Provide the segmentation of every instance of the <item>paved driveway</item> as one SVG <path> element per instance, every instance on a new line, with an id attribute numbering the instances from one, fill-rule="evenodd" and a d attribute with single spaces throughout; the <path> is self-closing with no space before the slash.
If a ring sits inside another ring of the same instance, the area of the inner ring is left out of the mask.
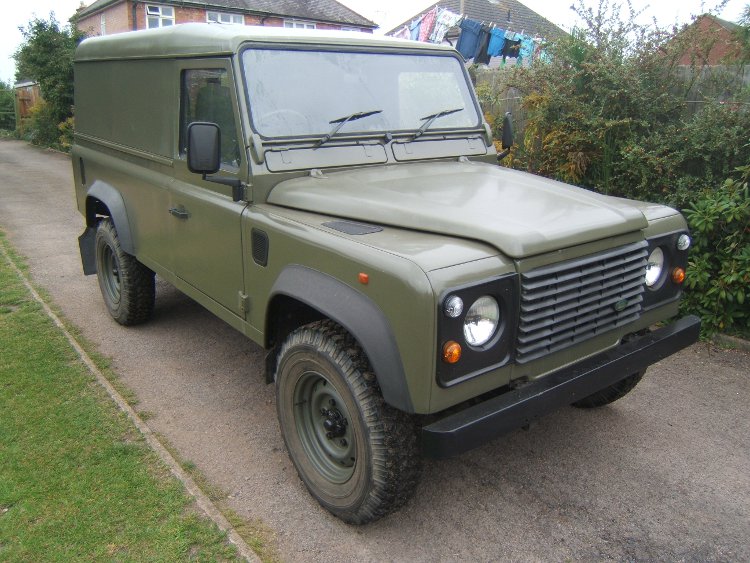
<path id="1" fill-rule="evenodd" d="M 308 496 L 286 455 L 276 421 L 273 390 L 263 381 L 263 351 L 165 283 L 159 283 L 154 321 L 142 327 L 124 328 L 109 320 L 95 278 L 82 276 L 76 240 L 84 226 L 75 208 L 69 158 L 12 141 L 0 140 L 0 226 L 29 263 L 34 280 L 47 290 L 68 319 L 107 357 L 123 382 L 139 396 L 138 409 L 154 414 L 148 423 L 230 495 L 231 505 L 244 516 L 261 519 L 277 533 L 280 551 L 285 561 L 616 560 L 750 560 L 750 356 L 743 352 L 715 350 L 701 343 L 653 367 L 633 393 L 610 407 L 591 411 L 565 409 L 546 418 L 528 431 L 518 431 L 456 459 L 426 462 L 423 478 L 413 500 L 402 511 L 368 527 L 349 527 L 329 515 Z"/>

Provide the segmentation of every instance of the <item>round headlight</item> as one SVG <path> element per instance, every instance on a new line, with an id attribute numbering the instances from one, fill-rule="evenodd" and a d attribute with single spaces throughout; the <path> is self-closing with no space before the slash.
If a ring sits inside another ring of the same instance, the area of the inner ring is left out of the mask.
<path id="1" fill-rule="evenodd" d="M 499 306 L 496 300 L 489 296 L 482 296 L 473 303 L 467 312 L 464 323 L 464 336 L 468 344 L 475 346 L 481 346 L 485 344 L 494 336 L 500 321 L 500 311 Z"/>
<path id="2" fill-rule="evenodd" d="M 646 267 L 646 272 L 645 281 L 647 286 L 651 288 L 655 286 L 661 279 L 665 261 L 663 252 L 661 248 L 657 247 L 651 253 L 648 258 L 648 263 Z"/>

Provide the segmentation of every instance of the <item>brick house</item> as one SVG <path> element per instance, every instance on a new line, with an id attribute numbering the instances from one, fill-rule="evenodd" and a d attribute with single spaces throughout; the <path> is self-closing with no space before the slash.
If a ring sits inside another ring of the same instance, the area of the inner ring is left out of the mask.
<path id="1" fill-rule="evenodd" d="M 89 35 L 106 35 L 128 31 L 161 27 L 190 22 L 211 22 L 219 24 L 235 24 L 314 29 L 357 31 L 371 33 L 378 25 L 334 0 L 287 0 L 282 2 L 277 0 L 210 0 L 206 2 L 186 0 L 97 0 L 90 5 L 79 9 L 74 17 L 78 29 Z"/>
<path id="2" fill-rule="evenodd" d="M 737 36 L 737 32 L 741 29 L 739 25 L 719 18 L 708 13 L 700 16 L 691 24 L 684 29 L 679 36 L 685 39 L 689 45 L 685 50 L 678 65 L 686 65 L 697 64 L 712 67 L 725 64 L 738 57 L 741 53 L 741 44 Z"/>

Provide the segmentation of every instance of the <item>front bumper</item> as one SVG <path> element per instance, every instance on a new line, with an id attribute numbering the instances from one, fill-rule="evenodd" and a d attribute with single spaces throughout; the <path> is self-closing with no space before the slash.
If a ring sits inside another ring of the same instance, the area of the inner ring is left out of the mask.
<path id="1" fill-rule="evenodd" d="M 532 421 L 561 407 L 572 403 L 612 385 L 632 374 L 642 370 L 697 341 L 700 333 L 700 318 L 691 315 L 680 319 L 671 324 L 609 350 L 549 374 L 526 385 L 467 408 L 423 427 L 422 432 L 422 447 L 425 455 L 435 458 L 445 458 L 465 452 L 505 433 L 527 425 Z"/>

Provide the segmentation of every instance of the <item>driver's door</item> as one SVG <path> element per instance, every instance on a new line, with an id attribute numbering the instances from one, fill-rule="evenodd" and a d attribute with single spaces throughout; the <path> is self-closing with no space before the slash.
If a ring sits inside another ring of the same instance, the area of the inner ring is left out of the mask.
<path id="1" fill-rule="evenodd" d="M 196 121 L 217 123 L 221 130 L 221 169 L 217 174 L 247 181 L 247 165 L 237 101 L 237 94 L 229 59 L 186 60 L 180 67 L 180 129 L 179 158 L 175 159 L 175 181 L 172 187 L 168 219 L 171 223 L 173 256 L 176 275 L 196 290 L 235 314 L 241 315 L 239 295 L 243 288 L 243 259 L 241 233 L 241 215 L 247 203 L 232 201 L 231 187 L 203 180 L 201 176 L 188 170 L 186 159 L 186 131 L 189 124 Z"/>

